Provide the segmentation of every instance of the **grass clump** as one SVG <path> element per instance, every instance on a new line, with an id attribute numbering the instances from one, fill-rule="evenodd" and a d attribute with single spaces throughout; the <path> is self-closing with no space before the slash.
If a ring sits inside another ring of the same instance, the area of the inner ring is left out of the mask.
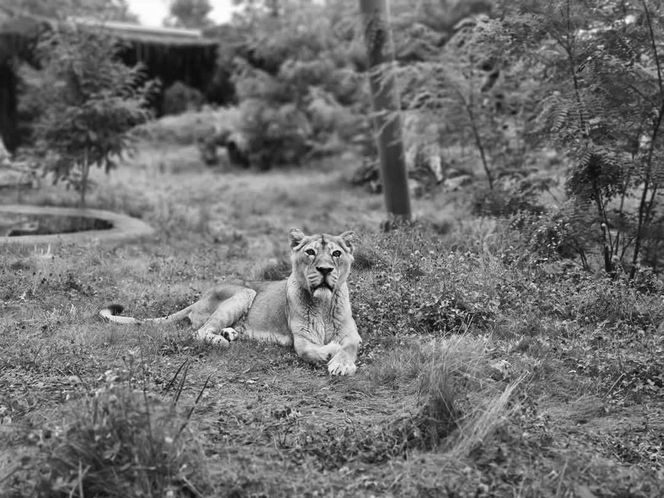
<path id="1" fill-rule="evenodd" d="M 90 398 L 75 403 L 66 415 L 62 429 L 53 431 L 50 444 L 45 448 L 49 471 L 42 476 L 38 491 L 40 496 L 107 496 L 111 497 L 130 496 L 200 496 L 209 489 L 206 475 L 202 473 L 202 455 L 187 428 L 187 419 L 179 414 L 175 405 L 149 400 L 146 393 L 121 385 L 105 385 Z"/>
<path id="2" fill-rule="evenodd" d="M 505 421 L 510 410 L 507 403 L 519 381 L 512 382 L 506 388 L 490 378 L 491 363 L 485 339 L 461 333 L 442 340 L 436 340 L 424 346 L 426 357 L 418 377 L 418 409 L 409 419 L 401 422 L 398 427 L 408 441 L 407 447 L 427 450 L 442 449 L 448 454 L 459 458 L 467 456 L 474 447 L 481 444 Z"/>

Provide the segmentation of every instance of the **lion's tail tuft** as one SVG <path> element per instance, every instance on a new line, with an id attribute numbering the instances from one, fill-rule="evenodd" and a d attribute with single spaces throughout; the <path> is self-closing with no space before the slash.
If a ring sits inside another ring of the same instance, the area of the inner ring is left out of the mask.
<path id="1" fill-rule="evenodd" d="M 120 304 L 119 304 L 114 303 L 110 304 L 106 307 L 112 315 L 120 315 L 124 310 L 124 306 Z"/>
<path id="2" fill-rule="evenodd" d="M 110 304 L 99 311 L 99 316 L 106 321 L 123 324 L 134 324 L 141 322 L 133 317 L 119 316 L 124 310 L 123 306 L 119 304 Z"/>

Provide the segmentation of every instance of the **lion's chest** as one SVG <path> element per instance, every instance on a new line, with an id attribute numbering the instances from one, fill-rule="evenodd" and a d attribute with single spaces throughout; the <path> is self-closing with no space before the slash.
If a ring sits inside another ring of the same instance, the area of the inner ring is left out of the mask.
<path id="1" fill-rule="evenodd" d="M 310 339 L 317 344 L 327 344 L 334 341 L 339 341 L 339 336 L 341 332 L 340 319 L 338 309 L 334 302 L 320 302 L 313 306 L 308 306 L 306 312 L 306 318 L 308 331 L 310 335 Z"/>
<path id="2" fill-rule="evenodd" d="M 321 344 L 327 344 L 337 338 L 339 327 L 334 324 L 332 314 L 327 310 L 315 309 L 308 312 L 309 330 L 310 332 L 315 339 L 315 342 Z"/>

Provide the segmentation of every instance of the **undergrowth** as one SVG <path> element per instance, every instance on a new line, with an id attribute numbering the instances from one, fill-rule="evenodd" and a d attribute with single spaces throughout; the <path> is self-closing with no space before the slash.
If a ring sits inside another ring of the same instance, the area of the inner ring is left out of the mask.
<path id="1" fill-rule="evenodd" d="M 129 368 L 107 370 L 98 380 L 97 387 L 89 386 L 75 398 L 57 409 L 57 417 L 29 437 L 38 440 L 39 453 L 33 460 L 21 491 L 43 497 L 126 496 L 201 496 L 213 491 L 201 447 L 190 426 L 190 420 L 200 396 L 186 408 L 181 400 L 189 365 L 183 363 L 164 390 L 174 387 L 172 396 L 157 396 L 150 392 L 144 379 L 142 388 L 138 388 L 139 360 L 131 356 L 126 364 Z"/>
<path id="2" fill-rule="evenodd" d="M 224 176 L 222 181 L 205 173 L 193 183 L 200 209 L 184 202 L 188 186 L 175 194 L 172 208 L 163 204 L 167 194 L 146 196 L 146 215 L 158 228 L 155 239 L 119 247 L 59 245 L 47 250 L 2 248 L 0 271 L 0 430 L 0 496 L 99 496 L 199 496 L 304 496 L 572 496 L 585 484 L 595 496 L 656 496 L 663 463 L 659 452 L 663 358 L 661 287 L 657 276 L 640 273 L 632 282 L 618 273 L 611 278 L 584 271 L 582 264 L 539 251 L 510 222 L 478 217 L 445 222 L 446 230 L 425 221 L 387 233 L 375 233 L 359 222 L 342 227 L 358 232 L 354 267 L 349 279 L 353 313 L 364 342 L 355 378 L 328 378 L 326 370 L 303 363 L 291 349 L 240 341 L 222 352 L 193 342 L 184 328 L 153 326 L 122 328 L 96 321 L 96 309 L 109 302 L 123 302 L 139 317 L 169 313 L 188 304 L 209 287 L 234 276 L 276 279 L 288 274 L 286 228 L 297 223 L 311 231 L 335 232 L 341 222 L 328 213 L 342 211 L 353 198 L 340 196 L 339 207 L 321 194 L 326 180 L 302 183 L 305 196 L 289 206 L 294 175 L 271 171 L 264 177 Z M 116 380 L 113 372 L 138 349 L 145 357 Z M 165 172 L 164 179 L 186 184 L 186 175 Z M 192 381 L 182 382 L 180 366 L 186 359 Z M 255 207 L 258 180 L 267 193 Z M 586 464 L 602 481 L 580 472 Z M 135 206 L 130 194 L 117 202 Z M 219 195 L 222 183 L 233 195 Z M 274 205 L 290 210 L 277 216 Z M 199 389 L 212 374 L 207 389 Z"/>
<path id="3" fill-rule="evenodd" d="M 147 399 L 147 394 L 120 385 L 100 388 L 92 397 L 75 403 L 63 414 L 64 422 L 62 427 L 51 435 L 49 445 L 42 450 L 47 452 L 46 464 L 48 469 L 38 487 L 38 495 L 45 496 L 197 496 L 210 489 L 203 471 L 202 455 L 193 442 L 192 436 L 186 428 L 187 421 L 172 405 Z"/>

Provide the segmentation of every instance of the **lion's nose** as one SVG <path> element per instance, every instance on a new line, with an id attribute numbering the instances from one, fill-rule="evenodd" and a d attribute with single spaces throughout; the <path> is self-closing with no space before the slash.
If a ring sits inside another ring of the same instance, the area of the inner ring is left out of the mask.
<path id="1" fill-rule="evenodd" d="M 332 272 L 333 268 L 331 267 L 316 267 L 317 270 L 324 276 L 326 276 Z"/>

